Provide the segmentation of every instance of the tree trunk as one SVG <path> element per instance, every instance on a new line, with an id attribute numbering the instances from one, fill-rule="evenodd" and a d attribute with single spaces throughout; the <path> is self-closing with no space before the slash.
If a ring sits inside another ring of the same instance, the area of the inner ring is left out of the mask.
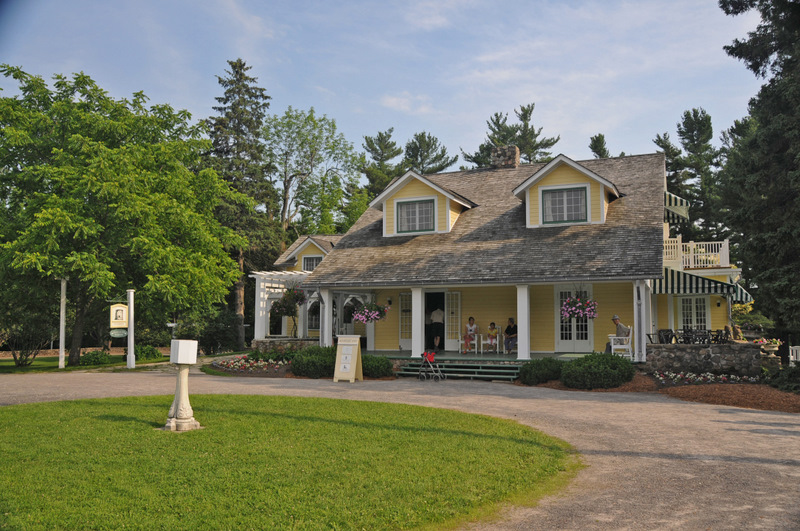
<path id="1" fill-rule="evenodd" d="M 236 259 L 238 263 L 240 272 L 240 276 L 234 285 L 234 310 L 236 317 L 236 336 L 237 350 L 245 350 L 245 344 L 244 309 L 245 284 L 244 250 L 238 249 Z"/>
<path id="2" fill-rule="evenodd" d="M 82 339 L 85 322 L 85 318 L 88 306 L 85 295 L 78 290 L 77 292 L 76 309 L 75 321 L 73 326 L 71 343 L 67 365 L 70 366 L 76 366 L 80 365 L 80 355 Z"/>

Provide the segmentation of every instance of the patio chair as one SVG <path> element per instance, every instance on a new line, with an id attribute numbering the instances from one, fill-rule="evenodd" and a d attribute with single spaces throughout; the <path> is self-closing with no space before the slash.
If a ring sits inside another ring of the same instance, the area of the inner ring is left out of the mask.
<path id="1" fill-rule="evenodd" d="M 800 346 L 789 346 L 789 366 L 796 366 L 797 362 L 800 361 Z"/>
<path id="2" fill-rule="evenodd" d="M 632 344 L 632 335 L 630 334 L 627 336 L 622 336 L 608 335 L 610 347 L 611 347 L 611 353 L 622 356 L 632 361 L 633 361 Z"/>
<path id="3" fill-rule="evenodd" d="M 658 335 L 659 343 L 664 344 L 670 344 L 677 340 L 675 332 L 671 329 L 658 329 Z"/>

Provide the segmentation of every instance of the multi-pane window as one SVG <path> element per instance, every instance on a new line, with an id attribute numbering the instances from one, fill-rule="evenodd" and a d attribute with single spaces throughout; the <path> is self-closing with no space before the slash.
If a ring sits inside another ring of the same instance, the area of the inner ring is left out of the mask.
<path id="1" fill-rule="evenodd" d="M 320 305 L 318 301 L 314 301 L 310 306 L 308 310 L 308 330 L 320 330 Z"/>
<path id="2" fill-rule="evenodd" d="M 434 200 L 430 200 L 397 202 L 398 233 L 407 232 L 434 231 Z"/>
<path id="3" fill-rule="evenodd" d="M 316 267 L 322 260 L 322 256 L 308 256 L 303 258 L 303 271 L 313 271 Z"/>
<path id="4" fill-rule="evenodd" d="M 582 187 L 556 190 L 545 190 L 542 192 L 543 214 L 543 222 L 548 223 L 585 222 L 588 220 L 587 214 L 586 193 L 586 189 Z"/>
<path id="5" fill-rule="evenodd" d="M 703 296 L 699 297 L 685 297 L 681 298 L 681 324 L 684 329 L 697 329 L 704 330 L 708 328 L 707 307 L 707 298 Z"/>

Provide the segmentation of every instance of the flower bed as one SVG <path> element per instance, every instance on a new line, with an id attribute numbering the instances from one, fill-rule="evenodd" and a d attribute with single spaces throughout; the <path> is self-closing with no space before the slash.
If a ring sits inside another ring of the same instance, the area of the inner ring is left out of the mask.
<path id="1" fill-rule="evenodd" d="M 760 377 L 752 376 L 722 375 L 717 375 L 710 373 L 704 373 L 700 374 L 689 372 L 677 372 L 664 371 L 653 373 L 654 378 L 662 385 L 666 386 L 687 385 L 707 384 L 716 383 L 761 383 Z"/>
<path id="2" fill-rule="evenodd" d="M 212 367 L 226 371 L 240 373 L 256 373 L 262 376 L 268 376 L 283 377 L 291 368 L 291 361 L 259 360 L 250 359 L 247 355 L 242 355 L 227 359 L 212 362 Z"/>

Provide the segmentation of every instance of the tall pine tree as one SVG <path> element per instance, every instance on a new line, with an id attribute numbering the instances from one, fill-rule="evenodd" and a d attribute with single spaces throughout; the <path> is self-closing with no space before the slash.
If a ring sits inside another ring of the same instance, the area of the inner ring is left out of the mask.
<path id="1" fill-rule="evenodd" d="M 250 68 L 241 58 L 227 61 L 230 69 L 225 71 L 226 77 L 216 76 L 224 91 L 223 95 L 215 98 L 219 105 L 212 107 L 219 115 L 207 119 L 213 147 L 208 160 L 220 176 L 234 189 L 248 196 L 253 200 L 251 204 L 227 203 L 217 209 L 217 216 L 224 225 L 247 237 L 250 246 L 231 249 L 231 254 L 239 265 L 240 277 L 234 285 L 232 295 L 232 310 L 235 315 L 237 349 L 245 348 L 245 288 L 248 270 L 255 268 L 261 269 L 272 262 L 276 256 L 277 238 L 273 219 L 277 196 L 267 174 L 266 152 L 262 134 L 262 128 L 270 99 L 265 90 L 257 85 L 257 78 L 247 75 Z"/>
<path id="2" fill-rule="evenodd" d="M 412 139 L 407 142 L 405 149 L 405 154 L 406 164 L 412 169 L 423 174 L 428 174 L 439 173 L 453 165 L 458 159 L 457 155 L 452 157 L 448 156 L 446 147 L 440 144 L 439 140 L 429 133 L 423 131 L 414 135 Z"/>

